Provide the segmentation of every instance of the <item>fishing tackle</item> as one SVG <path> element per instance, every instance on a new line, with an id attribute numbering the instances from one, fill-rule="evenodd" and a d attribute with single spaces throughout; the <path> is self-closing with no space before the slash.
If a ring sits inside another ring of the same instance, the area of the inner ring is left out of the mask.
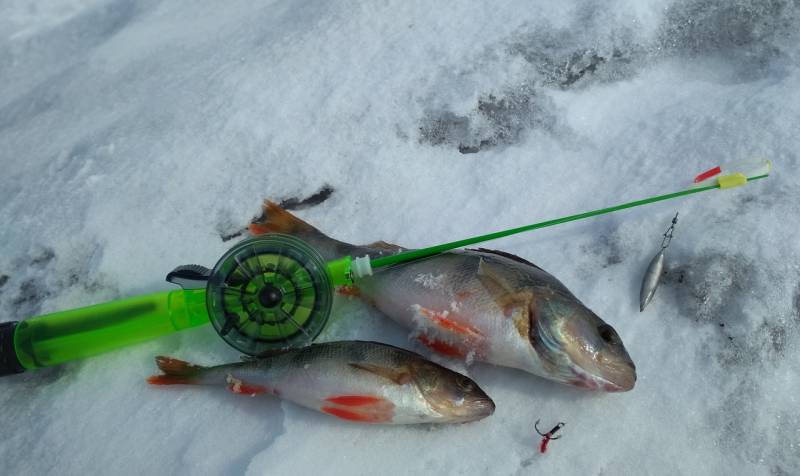
<path id="1" fill-rule="evenodd" d="M 686 189 L 585 212 L 443 244 L 374 258 L 346 256 L 327 262 L 314 249 L 298 238 L 274 232 L 243 240 L 223 255 L 212 269 L 197 265 L 179 266 L 167 275 L 167 280 L 181 288 L 38 316 L 23 320 L 0 323 L 0 376 L 54 365 L 95 355 L 178 331 L 210 323 L 224 341 L 243 353 L 250 355 L 310 345 L 325 327 L 331 312 L 334 287 L 354 285 L 380 269 L 436 255 L 446 251 L 525 232 L 711 190 L 731 188 L 768 177 L 771 167 L 768 160 L 744 172 L 716 174 Z"/>
<path id="2" fill-rule="evenodd" d="M 673 237 L 674 230 L 678 219 L 678 212 L 672 220 L 671 224 L 663 236 L 660 250 L 651 260 L 643 278 L 640 293 L 640 312 L 642 312 L 652 299 L 660 282 L 664 267 L 665 253 Z"/>
<path id="3" fill-rule="evenodd" d="M 538 428 L 539 419 L 534 424 L 536 431 L 542 438 L 540 445 L 540 453 L 544 453 L 547 451 L 547 447 L 550 441 L 559 439 L 562 435 L 556 436 L 553 435 L 562 429 L 565 424 L 564 422 L 560 422 L 554 427 L 546 433 L 542 433 Z"/>

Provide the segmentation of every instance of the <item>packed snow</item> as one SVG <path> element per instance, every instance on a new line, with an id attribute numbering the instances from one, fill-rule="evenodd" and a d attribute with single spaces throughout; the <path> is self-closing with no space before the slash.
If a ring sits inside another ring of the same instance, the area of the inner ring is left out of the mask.
<path id="1" fill-rule="evenodd" d="M 262 199 L 301 200 L 329 186 L 330 198 L 296 213 L 340 241 L 363 243 L 379 240 L 419 247 L 682 189 L 700 172 L 724 162 L 766 157 L 776 165 L 772 177 L 729 191 L 715 191 L 491 242 L 487 245 L 520 255 L 552 273 L 619 332 L 638 369 L 637 387 L 626 394 L 601 394 L 571 388 L 517 371 L 441 360 L 475 379 L 497 403 L 496 414 L 478 423 L 443 426 L 360 426 L 269 397 L 243 398 L 221 389 L 147 386 L 155 355 L 170 355 L 205 365 L 233 361 L 240 357 L 207 326 L 78 362 L 0 379 L 0 474 L 28 474 L 710 474 L 787 475 L 800 473 L 800 214 L 800 68 L 800 4 L 790 0 L 671 0 L 447 2 L 397 1 L 384 2 L 77 0 L 6 0 L 0 11 L 0 321 L 19 320 L 44 313 L 170 288 L 162 279 L 176 264 L 213 264 L 260 209 Z M 408 333 L 354 298 L 338 298 L 334 321 L 322 339 L 371 339 L 423 350 L 407 341 Z M 638 312 L 641 278 L 676 210 L 681 214 L 666 260 L 669 272 L 648 309 Z M 564 420 L 563 436 L 540 455 L 534 421 L 547 428 Z"/>

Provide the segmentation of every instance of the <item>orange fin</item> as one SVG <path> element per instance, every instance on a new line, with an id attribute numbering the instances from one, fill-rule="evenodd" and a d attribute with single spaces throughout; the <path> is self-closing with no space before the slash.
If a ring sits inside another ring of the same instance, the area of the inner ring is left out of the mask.
<path id="1" fill-rule="evenodd" d="M 339 286 L 336 290 L 337 293 L 343 296 L 354 297 L 359 297 L 361 293 L 359 288 L 354 285 L 346 285 L 342 286 Z"/>
<path id="2" fill-rule="evenodd" d="M 148 383 L 156 385 L 189 384 L 196 383 L 200 375 L 205 367 L 194 365 L 185 361 L 165 356 L 157 356 L 155 359 L 157 365 L 164 375 L 158 375 L 152 376 L 147 379 Z"/>
<path id="3" fill-rule="evenodd" d="M 400 385 L 408 383 L 413 379 L 409 371 L 405 368 L 393 368 L 380 366 L 372 364 L 360 363 L 349 363 L 351 367 L 366 371 L 377 375 L 392 381 Z"/>
<path id="4" fill-rule="evenodd" d="M 263 205 L 263 211 L 261 216 L 255 219 L 249 226 L 249 230 L 252 235 L 259 235 L 269 233 L 300 234 L 316 230 L 315 228 L 284 209 L 272 201 L 266 200 Z"/>
<path id="5" fill-rule="evenodd" d="M 260 394 L 268 393 L 267 387 L 261 385 L 249 383 L 229 375 L 227 378 L 228 386 L 228 390 L 234 393 L 254 396 Z"/>
<path id="6" fill-rule="evenodd" d="M 371 405 L 385 401 L 383 398 L 374 396 L 362 395 L 343 395 L 339 396 L 334 396 L 326 398 L 326 401 L 337 405 L 350 406 L 360 406 Z"/>
<path id="7" fill-rule="evenodd" d="M 325 413 L 329 414 L 348 421 L 368 423 L 381 423 L 390 422 L 394 413 L 390 411 L 376 412 L 362 412 L 336 407 L 323 406 L 320 410 Z"/>
<path id="8" fill-rule="evenodd" d="M 342 395 L 327 398 L 320 409 L 321 411 L 345 420 L 370 423 L 377 423 L 390 422 L 394 415 L 394 410 L 395 406 L 392 402 L 380 397 L 365 395 Z"/>
<path id="9" fill-rule="evenodd" d="M 454 320 L 455 315 L 447 312 L 437 312 L 420 306 L 419 310 L 419 314 L 427 318 L 441 329 L 471 338 L 482 338 L 483 334 L 475 327 L 465 323 L 459 322 L 455 319 Z"/>
<path id="10" fill-rule="evenodd" d="M 160 370 L 166 374 L 171 375 L 192 376 L 196 375 L 206 368 L 205 367 L 192 364 L 182 360 L 164 356 L 157 356 L 155 359 L 156 363 Z"/>
<path id="11" fill-rule="evenodd" d="M 171 375 L 153 375 L 146 379 L 147 383 L 154 385 L 168 385 L 189 384 L 193 384 L 197 382 L 197 379 L 192 378 L 188 377 Z"/>
<path id="12" fill-rule="evenodd" d="M 232 383 L 228 385 L 228 389 L 232 392 L 237 394 L 254 395 L 252 396 L 267 393 L 268 389 L 265 386 L 249 384 L 245 382 L 240 383 Z"/>
<path id="13" fill-rule="evenodd" d="M 424 335 L 416 336 L 418 341 L 430 349 L 436 352 L 450 357 L 465 358 L 466 356 L 466 352 L 454 345 L 434 339 L 430 339 Z"/>

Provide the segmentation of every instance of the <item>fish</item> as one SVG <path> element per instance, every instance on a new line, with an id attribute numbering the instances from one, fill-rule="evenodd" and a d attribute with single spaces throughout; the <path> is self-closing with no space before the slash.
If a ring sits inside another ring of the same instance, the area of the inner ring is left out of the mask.
<path id="1" fill-rule="evenodd" d="M 495 406 L 491 398 L 470 378 L 428 360 L 416 353 L 386 344 L 364 341 L 340 341 L 313 344 L 299 349 L 273 352 L 269 355 L 244 361 L 210 367 L 198 366 L 172 357 L 159 356 L 154 360 L 163 374 L 149 377 L 146 381 L 153 385 L 208 385 L 225 386 L 233 393 L 252 396 L 273 395 L 319 412 L 352 422 L 374 424 L 463 423 L 480 420 L 493 414 Z"/>
<path id="2" fill-rule="evenodd" d="M 469 362 L 478 361 L 519 369 L 547 379 L 574 386 L 597 391 L 622 392 L 633 389 L 636 381 L 635 366 L 616 330 L 584 305 L 554 276 L 527 260 L 506 252 L 481 248 L 447 252 L 411 262 L 379 269 L 371 276 L 359 279 L 354 286 L 340 288 L 339 293 L 362 299 L 410 331 L 410 337 L 434 352 Z M 303 240 L 313 247 L 327 260 L 348 256 L 368 255 L 371 259 L 404 251 L 403 247 L 382 241 L 362 246 L 352 245 L 332 238 L 270 201 L 265 201 L 262 214 L 249 225 L 249 234 L 280 233 L 292 235 Z"/>

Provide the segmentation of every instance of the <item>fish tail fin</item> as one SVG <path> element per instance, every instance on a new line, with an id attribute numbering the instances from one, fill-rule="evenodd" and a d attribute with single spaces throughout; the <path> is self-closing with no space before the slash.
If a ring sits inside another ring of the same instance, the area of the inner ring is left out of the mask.
<path id="1" fill-rule="evenodd" d="M 269 200 L 265 200 L 262 209 L 262 215 L 254 220 L 249 226 L 249 230 L 252 235 L 259 235 L 267 233 L 281 233 L 291 235 L 300 235 L 315 232 L 322 234 L 314 227 L 294 215 L 277 204 Z"/>
<path id="2" fill-rule="evenodd" d="M 361 246 L 342 242 L 328 236 L 313 226 L 297 217 L 277 204 L 269 200 L 265 200 L 262 209 L 262 214 L 251 222 L 248 228 L 251 235 L 256 236 L 268 233 L 279 233 L 296 236 L 306 242 L 315 249 L 327 260 L 338 258 L 346 255 L 355 256 L 361 256 L 368 255 L 373 258 L 396 253 L 405 249 L 399 246 L 381 241 Z"/>
<path id="3" fill-rule="evenodd" d="M 163 373 L 162 375 L 155 375 L 148 378 L 147 382 L 154 385 L 196 384 L 201 383 L 201 379 L 203 372 L 208 368 L 201 366 L 195 365 L 188 362 L 173 358 L 164 356 L 157 356 L 155 359 L 157 365 Z"/>
<path id="4" fill-rule="evenodd" d="M 351 254 L 360 247 L 335 240 L 270 200 L 265 200 L 262 209 L 262 214 L 251 222 L 248 228 L 251 235 L 256 236 L 269 233 L 278 233 L 296 236 L 304 241 L 314 248 L 322 255 L 324 259 L 328 260 Z"/>

